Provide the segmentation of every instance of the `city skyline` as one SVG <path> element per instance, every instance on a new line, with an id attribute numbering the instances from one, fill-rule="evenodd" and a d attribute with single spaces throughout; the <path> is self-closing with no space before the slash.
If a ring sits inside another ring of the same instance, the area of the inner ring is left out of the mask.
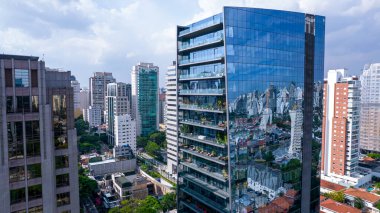
<path id="1" fill-rule="evenodd" d="M 139 62 L 152 62 L 156 64 L 162 69 L 166 68 L 175 58 L 175 26 L 181 23 L 190 23 L 220 12 L 223 5 L 256 7 L 322 14 L 326 16 L 326 57 L 325 70 L 342 67 L 349 69 L 352 76 L 360 74 L 364 64 L 375 63 L 376 55 L 380 55 L 380 48 L 376 48 L 376 37 L 380 24 L 379 13 L 375 12 L 380 6 L 380 2 L 361 0 L 363 1 L 289 1 L 279 4 L 275 1 L 183 1 L 173 1 L 168 4 L 160 4 L 156 2 L 147 0 L 145 1 L 124 1 L 100 2 L 85 1 L 64 3 L 57 1 L 37 1 L 32 4 L 28 2 L 4 2 L 0 10 L 1 23 L 0 38 L 4 41 L 0 45 L 0 52 L 21 55 L 35 55 L 48 61 L 51 67 L 56 67 L 71 70 L 83 87 L 89 87 L 87 79 L 93 72 L 113 72 L 116 79 L 122 82 L 130 83 L 130 74 L 132 66 Z M 160 73 L 160 88 L 165 85 L 165 72 Z M 365 30 L 367 39 L 362 39 L 361 34 Z M 47 30 L 41 32 L 41 27 Z M 20 12 L 14 14 L 15 9 Z M 147 17 L 142 19 L 138 17 Z"/>

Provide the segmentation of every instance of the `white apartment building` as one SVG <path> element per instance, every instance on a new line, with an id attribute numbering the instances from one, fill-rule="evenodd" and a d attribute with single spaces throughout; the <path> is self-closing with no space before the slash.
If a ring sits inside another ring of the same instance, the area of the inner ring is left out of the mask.
<path id="1" fill-rule="evenodd" d="M 165 122 L 166 128 L 167 152 L 167 172 L 175 176 L 176 178 L 177 168 L 177 151 L 178 141 L 177 134 L 178 130 L 177 125 L 177 85 L 176 66 L 174 60 L 173 65 L 168 67 L 166 77 L 166 110 L 165 108 L 166 114 Z"/>
<path id="2" fill-rule="evenodd" d="M 100 114 L 102 122 L 103 120 L 103 112 L 105 108 L 105 98 L 107 90 L 107 84 L 112 83 L 116 81 L 114 77 L 113 79 L 112 73 L 104 72 L 95 72 L 93 77 L 89 77 L 89 84 L 90 96 L 89 94 L 90 101 L 90 105 L 93 106 L 99 106 L 101 109 L 102 113 Z"/>
<path id="3" fill-rule="evenodd" d="M 72 79 L 71 82 L 71 87 L 72 87 L 74 92 L 73 95 L 74 109 L 74 113 L 78 111 L 80 111 L 81 114 L 80 103 L 80 96 L 79 98 L 80 91 L 80 84 L 76 79 L 75 81 L 75 76 L 73 81 Z"/>
<path id="4" fill-rule="evenodd" d="M 125 114 L 123 115 L 115 116 L 114 129 L 115 136 L 115 140 L 114 155 L 118 154 L 123 155 L 123 153 L 119 153 L 115 151 L 122 150 L 123 149 L 117 149 L 123 146 L 128 145 L 132 150 L 135 155 L 136 153 L 136 123 L 129 114 Z M 114 156 L 117 157 L 119 156 Z"/>
<path id="5" fill-rule="evenodd" d="M 92 127 L 96 127 L 100 125 L 101 125 L 101 117 L 102 111 L 100 107 L 98 106 L 89 106 L 88 108 L 83 110 L 83 116 L 84 120 L 88 122 L 91 128 Z"/>
<path id="6" fill-rule="evenodd" d="M 127 92 L 127 84 L 120 82 L 116 83 L 111 83 L 107 85 L 107 94 L 105 98 L 105 110 L 104 115 L 105 121 L 107 128 L 108 142 L 111 146 L 115 144 L 115 136 L 114 128 L 115 124 L 115 116 L 123 115 L 126 114 L 130 114 L 129 104 L 129 100 Z"/>
<path id="7" fill-rule="evenodd" d="M 360 78 L 361 84 L 361 110 L 360 133 L 360 147 L 362 150 L 369 151 L 380 152 L 380 63 L 376 63 L 365 67 L 362 74 Z"/>

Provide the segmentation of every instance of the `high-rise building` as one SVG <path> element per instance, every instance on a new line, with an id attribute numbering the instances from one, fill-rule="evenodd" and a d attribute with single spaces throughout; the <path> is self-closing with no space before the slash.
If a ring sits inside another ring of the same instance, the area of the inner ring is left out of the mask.
<path id="1" fill-rule="evenodd" d="M 97 127 L 102 124 L 101 120 L 101 117 L 102 111 L 100 107 L 101 106 L 96 105 L 94 106 L 90 106 L 86 109 L 83 110 L 83 119 L 88 122 L 90 127 Z"/>
<path id="2" fill-rule="evenodd" d="M 358 166 L 359 152 L 359 136 L 360 102 L 360 82 L 358 77 L 347 77 L 345 69 L 338 69 L 336 70 L 329 70 L 324 85 L 324 103 L 322 127 L 322 149 L 321 162 L 322 178 L 325 179 L 333 178 L 343 180 L 350 179 L 346 177 L 355 177 L 356 170 Z"/>
<path id="3" fill-rule="evenodd" d="M 132 84 L 132 116 L 136 121 L 136 127 L 137 135 L 146 136 L 153 132 L 158 130 L 159 122 L 159 108 L 158 93 L 159 95 L 158 85 L 159 67 L 153 65 L 153 63 L 143 63 L 141 62 L 135 66 L 133 66 L 131 74 Z"/>
<path id="4" fill-rule="evenodd" d="M 83 111 L 84 109 L 88 109 L 89 105 L 89 90 L 86 88 L 81 88 L 79 95 L 79 103 L 80 101 L 79 108 Z"/>
<path id="5" fill-rule="evenodd" d="M 136 153 L 136 124 L 135 120 L 133 120 L 129 114 L 125 114 L 121 115 L 117 115 L 115 116 L 114 139 L 115 144 L 114 145 L 114 156 L 115 158 L 124 155 L 122 151 L 123 151 L 125 146 L 129 146 L 132 150 L 135 155 Z"/>
<path id="6" fill-rule="evenodd" d="M 129 110 L 128 114 L 131 114 L 132 112 L 132 85 L 128 83 L 126 85 L 126 92 L 129 104 Z"/>
<path id="7" fill-rule="evenodd" d="M 165 109 L 166 113 L 165 121 L 166 129 L 167 153 L 167 172 L 175 177 L 177 173 L 177 154 L 178 144 L 177 139 L 178 141 L 177 134 L 178 129 L 177 126 L 177 87 L 176 62 L 173 60 L 173 64 L 167 68 L 166 79 L 166 99 L 165 103 L 166 105 Z"/>
<path id="8" fill-rule="evenodd" d="M 159 123 L 162 124 L 160 123 L 164 124 L 165 116 L 166 97 L 166 90 L 163 88 L 160 89 L 159 98 Z"/>
<path id="9" fill-rule="evenodd" d="M 178 137 L 178 212 L 185 212 L 314 212 L 319 211 L 319 161 L 321 140 L 312 134 L 321 129 L 320 122 L 312 122 L 322 120 L 322 102 L 314 103 L 317 87 L 323 82 L 325 18 L 317 15 L 265 9 L 230 7 L 224 7 L 222 13 L 186 26 L 177 26 L 177 38 L 178 122 L 180 133 Z"/>
<path id="10" fill-rule="evenodd" d="M 120 82 L 116 83 L 111 83 L 107 85 L 107 93 L 105 99 L 105 105 L 106 105 L 104 118 L 105 116 L 105 121 L 107 128 L 108 142 L 111 146 L 115 144 L 115 128 L 117 124 L 118 126 L 117 122 L 115 125 L 115 116 L 130 114 L 129 103 L 127 93 L 127 84 Z"/>
<path id="11" fill-rule="evenodd" d="M 90 106 L 96 107 L 95 106 L 101 107 L 100 108 L 102 112 L 100 116 L 101 116 L 101 121 L 104 122 L 103 111 L 104 113 L 105 107 L 105 98 L 107 91 L 107 84 L 116 82 L 117 81 L 113 78 L 112 73 L 104 72 L 95 72 L 93 77 L 89 77 L 90 102 Z"/>
<path id="12" fill-rule="evenodd" d="M 44 60 L 39 62 L 38 57 L 28 56 L 6 55 L 0 54 L 0 61 L 0 142 L 0 188 L 1 192 L 0 199 L 1 212 L 79 212 L 79 192 L 77 158 L 77 146 L 76 131 L 74 125 L 74 117 L 73 92 L 70 81 L 70 72 L 55 71 L 46 71 Z"/>
<path id="13" fill-rule="evenodd" d="M 74 113 L 75 117 L 78 117 L 81 113 L 82 115 L 82 109 L 80 107 L 80 83 L 76 80 L 75 76 L 71 76 L 71 87 L 73 88 L 74 94 L 73 100 L 74 102 Z"/>
<path id="14" fill-rule="evenodd" d="M 360 148 L 367 152 L 380 152 L 380 63 L 376 63 L 365 67 L 362 74 L 360 78 L 361 84 L 361 105 L 360 138 Z"/>

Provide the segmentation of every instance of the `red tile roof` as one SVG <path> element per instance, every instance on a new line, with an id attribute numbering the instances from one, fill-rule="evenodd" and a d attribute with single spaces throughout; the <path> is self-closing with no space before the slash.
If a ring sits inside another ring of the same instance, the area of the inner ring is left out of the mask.
<path id="1" fill-rule="evenodd" d="M 290 189 L 286 192 L 285 197 L 293 198 L 294 199 L 297 195 L 298 193 L 299 192 L 293 189 Z"/>
<path id="2" fill-rule="evenodd" d="M 340 213 L 361 213 L 361 210 L 358 209 L 353 207 L 346 204 L 340 203 L 330 199 L 324 200 L 326 201 L 321 202 L 320 206 L 329 210 Z M 323 209 L 321 209 L 321 212 L 323 212 Z"/>
<path id="3" fill-rule="evenodd" d="M 372 203 L 378 203 L 376 202 L 380 201 L 380 196 L 377 195 L 372 193 L 368 192 L 367 191 L 354 188 L 350 188 L 346 190 L 345 189 L 344 193 L 353 197 L 357 197 L 360 198 L 365 201 Z"/>
<path id="4" fill-rule="evenodd" d="M 275 199 L 270 203 L 266 206 L 262 207 L 261 206 L 258 210 L 259 213 L 283 213 L 288 212 L 290 208 L 293 204 L 293 200 L 289 198 L 283 197 L 279 197 Z"/>
<path id="5" fill-rule="evenodd" d="M 330 182 L 325 180 L 321 180 L 320 183 L 320 187 L 323 188 L 324 188 L 335 191 L 340 191 L 346 189 L 346 187 L 340 185 L 335 183 Z"/>

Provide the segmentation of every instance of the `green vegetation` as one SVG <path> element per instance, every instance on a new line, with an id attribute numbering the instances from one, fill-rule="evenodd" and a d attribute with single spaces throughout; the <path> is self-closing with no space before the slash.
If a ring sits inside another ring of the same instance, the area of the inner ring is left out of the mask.
<path id="1" fill-rule="evenodd" d="M 82 135 L 86 133 L 86 132 L 89 128 L 89 123 L 83 120 L 83 115 L 79 116 L 75 121 L 75 127 L 77 130 L 77 135 Z"/>
<path id="2" fill-rule="evenodd" d="M 345 197 L 343 192 L 341 191 L 337 191 L 339 192 L 335 192 L 325 193 L 324 196 L 328 198 L 329 198 L 338 202 L 344 203 Z"/>
<path id="3" fill-rule="evenodd" d="M 147 196 L 146 198 L 142 200 L 134 199 L 130 199 L 122 201 L 120 207 L 114 208 L 110 210 L 109 209 L 109 213 L 151 213 L 166 212 L 175 208 L 176 206 L 176 194 L 174 193 L 171 193 L 164 195 L 160 201 L 155 198 L 151 196 Z"/>
<path id="4" fill-rule="evenodd" d="M 354 203 L 354 207 L 359 209 L 363 209 L 365 206 L 364 201 L 360 198 L 355 198 Z"/>
<path id="5" fill-rule="evenodd" d="M 81 199 L 86 198 L 88 197 L 93 198 L 95 194 L 98 190 L 98 185 L 96 181 L 92 179 L 91 179 L 87 176 L 86 175 L 86 170 L 80 167 L 78 172 L 79 174 L 79 189 L 80 197 Z"/>
<path id="6" fill-rule="evenodd" d="M 367 155 L 367 156 L 377 160 L 380 159 L 380 154 L 376 153 L 370 153 L 368 154 Z"/>
<path id="7" fill-rule="evenodd" d="M 378 202 L 375 206 L 376 208 L 380 210 L 380 202 Z"/>
<path id="8" fill-rule="evenodd" d="M 160 150 L 160 146 L 155 143 L 156 142 L 149 141 L 145 148 L 145 151 L 150 155 L 154 157 L 155 157 L 160 153 L 158 153 Z"/>

